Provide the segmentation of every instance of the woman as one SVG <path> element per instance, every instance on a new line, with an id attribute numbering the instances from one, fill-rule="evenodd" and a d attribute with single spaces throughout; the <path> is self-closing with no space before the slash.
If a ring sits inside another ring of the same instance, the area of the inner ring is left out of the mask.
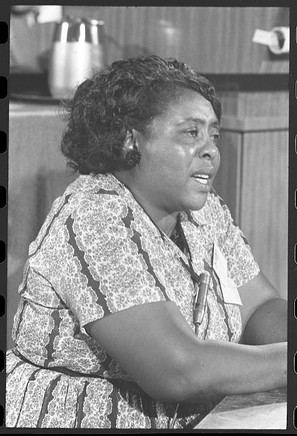
<path id="1" fill-rule="evenodd" d="M 219 146 L 221 107 L 211 84 L 183 63 L 152 56 L 119 61 L 80 85 L 69 107 L 68 128 L 63 137 L 61 150 L 80 175 L 55 202 L 36 239 L 30 246 L 22 284 L 19 289 L 21 300 L 15 319 L 13 335 L 16 346 L 7 356 L 7 427 L 126 428 L 193 428 L 218 400 L 227 394 L 261 391 L 286 385 L 286 303 L 262 275 L 240 230 L 234 224 L 228 209 L 211 187 L 220 163 Z M 195 294 L 204 287 L 207 291 L 205 305 L 198 305 Z"/>

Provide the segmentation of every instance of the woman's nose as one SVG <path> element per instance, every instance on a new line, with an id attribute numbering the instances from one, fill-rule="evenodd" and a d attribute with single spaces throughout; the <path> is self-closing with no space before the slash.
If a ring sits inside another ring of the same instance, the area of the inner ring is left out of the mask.
<path id="1" fill-rule="evenodd" d="M 219 151 L 215 143 L 209 139 L 208 139 L 202 148 L 200 148 L 199 153 L 200 158 L 206 158 L 210 160 L 214 160 L 218 158 L 219 156 Z"/>

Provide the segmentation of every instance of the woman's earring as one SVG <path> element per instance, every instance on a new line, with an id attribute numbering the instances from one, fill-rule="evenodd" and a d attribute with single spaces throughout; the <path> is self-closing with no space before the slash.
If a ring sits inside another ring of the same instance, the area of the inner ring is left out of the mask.
<path id="1" fill-rule="evenodd" d="M 125 169 L 131 169 L 138 165 L 141 159 L 141 154 L 135 145 L 134 143 L 133 145 L 133 149 L 127 151 L 127 152 L 124 158 L 124 163 Z"/>

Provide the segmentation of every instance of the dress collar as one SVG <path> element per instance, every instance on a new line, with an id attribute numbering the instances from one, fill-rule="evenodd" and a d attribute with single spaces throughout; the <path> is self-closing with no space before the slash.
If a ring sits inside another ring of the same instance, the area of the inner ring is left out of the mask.
<path id="1" fill-rule="evenodd" d="M 201 225 L 205 225 L 208 223 L 207 212 L 208 207 L 207 205 L 207 201 L 203 208 L 197 211 L 192 211 L 182 212 L 180 213 L 180 217 L 181 223 L 184 223 L 188 221 L 193 222 L 193 221 L 198 224 Z"/>

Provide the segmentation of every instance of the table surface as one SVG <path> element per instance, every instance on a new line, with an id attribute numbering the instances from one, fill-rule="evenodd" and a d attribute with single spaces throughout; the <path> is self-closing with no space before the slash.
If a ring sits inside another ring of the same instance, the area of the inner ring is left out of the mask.
<path id="1" fill-rule="evenodd" d="M 286 429 L 287 419 L 287 388 L 283 388 L 265 392 L 240 395 L 232 395 L 226 396 L 194 429 L 277 429 Z"/>

